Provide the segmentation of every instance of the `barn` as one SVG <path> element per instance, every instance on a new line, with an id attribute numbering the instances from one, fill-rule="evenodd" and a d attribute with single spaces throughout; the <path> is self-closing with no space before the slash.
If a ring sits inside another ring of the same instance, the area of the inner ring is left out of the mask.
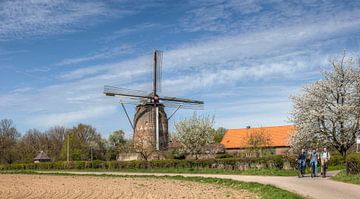
<path id="1" fill-rule="evenodd" d="M 225 134 L 221 142 L 224 146 L 227 153 L 236 153 L 243 152 L 247 150 L 255 147 L 259 148 L 272 150 L 274 154 L 284 154 L 290 149 L 289 138 L 293 133 L 296 128 L 292 125 L 287 125 L 285 126 L 277 126 L 263 127 L 253 128 L 249 126 L 245 128 L 235 129 L 228 129 Z"/>

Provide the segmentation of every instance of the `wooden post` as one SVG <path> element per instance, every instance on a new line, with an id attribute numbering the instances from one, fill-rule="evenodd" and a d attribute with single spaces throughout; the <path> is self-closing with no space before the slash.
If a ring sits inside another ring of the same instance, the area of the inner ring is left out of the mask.
<path id="1" fill-rule="evenodd" d="M 67 161 L 68 163 L 70 159 L 69 156 L 69 135 L 68 133 L 67 140 Z"/>

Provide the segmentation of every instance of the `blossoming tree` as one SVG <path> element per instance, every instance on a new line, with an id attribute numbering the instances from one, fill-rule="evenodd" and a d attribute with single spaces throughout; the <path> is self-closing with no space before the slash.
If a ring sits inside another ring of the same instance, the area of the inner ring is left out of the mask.
<path id="1" fill-rule="evenodd" d="M 331 70 L 323 72 L 323 79 L 313 83 L 304 87 L 302 94 L 292 97 L 293 105 L 293 110 L 291 114 L 291 121 L 296 125 L 296 132 L 291 138 L 290 142 L 294 148 L 307 147 L 311 147 L 330 146 L 339 151 L 341 155 L 345 156 L 349 148 L 354 145 L 356 136 L 359 135 L 360 129 L 360 70 L 358 60 L 353 57 L 346 57 L 345 54 L 341 57 L 330 59 Z"/>

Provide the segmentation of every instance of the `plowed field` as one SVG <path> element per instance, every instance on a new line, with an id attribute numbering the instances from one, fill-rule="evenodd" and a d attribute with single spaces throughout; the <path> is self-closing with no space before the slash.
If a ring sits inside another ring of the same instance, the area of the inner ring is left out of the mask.
<path id="1" fill-rule="evenodd" d="M 68 199 L 73 198 L 120 198 L 124 199 L 129 198 L 139 199 L 154 198 L 202 198 L 206 199 L 211 198 L 257 198 L 257 196 L 247 191 L 235 190 L 230 188 L 226 188 L 216 185 L 167 179 L 119 177 L 103 177 L 81 176 L 62 176 L 36 175 L 4 174 L 6 175 L 0 175 L 0 198 L 49 198 L 53 199 L 58 198 L 64 198 Z"/>

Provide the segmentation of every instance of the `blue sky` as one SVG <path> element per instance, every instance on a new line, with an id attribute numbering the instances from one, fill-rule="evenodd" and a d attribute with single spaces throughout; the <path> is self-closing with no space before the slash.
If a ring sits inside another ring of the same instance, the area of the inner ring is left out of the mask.
<path id="1" fill-rule="evenodd" d="M 330 57 L 340 54 L 345 50 L 350 54 L 358 55 L 360 47 L 360 1 L 258 1 L 254 0 L 172 1 L 91 0 L 87 1 L 65 0 L 39 0 L 35 1 L 5 0 L 0 2 L 0 118 L 11 118 L 22 133 L 31 127 L 43 130 L 56 125 L 71 127 L 80 122 L 93 125 L 105 136 L 116 129 L 124 129 L 130 136 L 131 130 L 117 98 L 106 97 L 102 93 L 104 84 L 141 90 L 151 90 L 151 54 L 154 49 L 164 50 L 163 63 L 162 95 L 192 98 L 205 101 L 205 109 L 199 113 L 215 115 L 216 126 L 222 126 L 228 128 L 241 128 L 247 126 L 264 126 L 288 124 L 288 117 L 292 107 L 288 96 L 298 94 L 302 86 L 320 78 L 320 70 L 326 68 Z M 181 110 L 169 123 L 172 127 L 174 122 L 191 115 L 193 110 Z M 126 105 L 130 114 L 134 114 L 134 106 Z"/>

